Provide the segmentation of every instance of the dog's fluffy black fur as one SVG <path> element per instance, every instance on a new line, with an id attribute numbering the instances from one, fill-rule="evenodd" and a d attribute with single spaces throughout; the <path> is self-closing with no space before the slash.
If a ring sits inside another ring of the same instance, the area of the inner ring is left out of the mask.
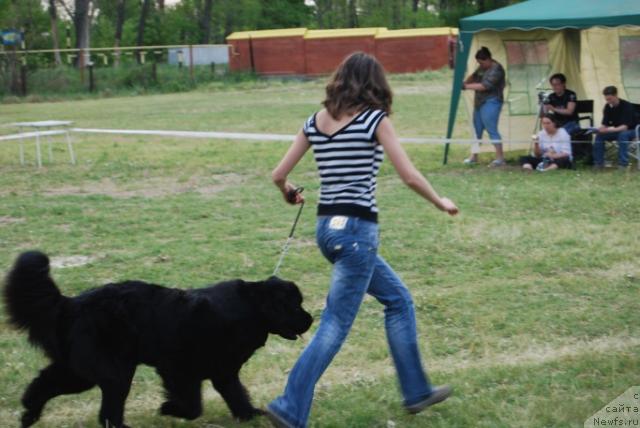
<path id="1" fill-rule="evenodd" d="M 28 332 L 30 342 L 43 349 L 51 361 L 29 385 L 22 399 L 25 410 L 22 416 L 22 427 L 29 427 L 38 420 L 47 401 L 59 395 L 79 393 L 97 385 L 102 391 L 102 401 L 98 420 L 104 426 L 123 427 L 124 404 L 138 363 L 153 366 L 162 379 L 167 398 L 159 410 L 162 414 L 188 419 L 196 418 L 202 413 L 201 382 L 208 379 L 223 398 L 236 418 L 247 420 L 262 412 L 251 404 L 249 397 L 239 378 L 240 369 L 256 350 L 264 345 L 270 332 L 292 340 L 309 329 L 313 319 L 302 307 L 302 295 L 295 284 L 273 277 L 261 282 L 227 281 L 205 288 L 189 290 L 173 289 L 138 281 L 128 281 L 107 285 L 87 291 L 75 297 L 64 297 L 50 276 L 49 258 L 41 252 L 31 251 L 20 255 L 6 278 L 4 299 L 10 321 L 15 326 Z"/>

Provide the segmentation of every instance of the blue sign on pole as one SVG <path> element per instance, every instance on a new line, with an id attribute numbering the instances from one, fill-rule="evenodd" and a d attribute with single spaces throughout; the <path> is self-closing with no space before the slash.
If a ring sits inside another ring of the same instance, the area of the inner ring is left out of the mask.
<path id="1" fill-rule="evenodd" d="M 11 46 L 20 44 L 22 40 L 22 35 L 20 31 L 12 29 L 8 29 L 6 30 L 2 30 L 1 34 L 2 40 L 2 44 L 7 46 Z"/>

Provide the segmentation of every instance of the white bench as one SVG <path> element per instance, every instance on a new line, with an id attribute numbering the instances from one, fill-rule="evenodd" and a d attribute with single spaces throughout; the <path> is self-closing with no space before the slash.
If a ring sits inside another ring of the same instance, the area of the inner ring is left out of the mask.
<path id="1" fill-rule="evenodd" d="M 57 135 L 65 135 L 71 163 L 76 165 L 76 158 L 73 149 L 72 139 L 71 141 L 69 126 L 74 122 L 68 121 L 47 120 L 49 121 L 23 122 L 14 123 L 13 126 L 17 126 L 20 132 L 16 135 L 6 139 L 20 139 L 20 161 L 23 166 L 25 164 L 24 153 L 24 140 L 27 138 L 35 138 L 36 146 L 36 157 L 38 167 L 42 167 L 41 141 L 41 137 L 48 137 L 48 146 L 49 162 L 53 161 L 52 141 L 51 137 Z M 23 130 L 31 130 L 27 132 L 23 132 Z"/>

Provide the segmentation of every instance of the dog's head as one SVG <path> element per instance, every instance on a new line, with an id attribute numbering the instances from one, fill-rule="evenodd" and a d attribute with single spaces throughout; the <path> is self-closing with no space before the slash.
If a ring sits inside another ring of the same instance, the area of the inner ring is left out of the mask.
<path id="1" fill-rule="evenodd" d="M 265 323 L 269 333 L 276 334 L 290 340 L 295 340 L 297 336 L 306 332 L 310 327 L 313 320 L 311 315 L 302 308 L 303 297 L 295 283 L 272 276 L 266 280 L 252 283 L 245 283 L 243 289 L 244 294 L 252 301 Z"/>

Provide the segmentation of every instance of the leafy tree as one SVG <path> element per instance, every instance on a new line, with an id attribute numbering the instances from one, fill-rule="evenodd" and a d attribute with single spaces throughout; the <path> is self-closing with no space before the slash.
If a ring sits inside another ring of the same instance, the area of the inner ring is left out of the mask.
<path id="1" fill-rule="evenodd" d="M 224 43 L 226 36 L 235 31 L 299 27 L 318 28 L 386 27 L 391 29 L 450 25 L 457 26 L 460 18 L 512 4 L 520 0 L 316 0 L 308 4 L 303 0 L 183 0 L 171 5 L 165 4 L 165 0 L 0 0 L 0 28 L 24 28 L 28 48 L 55 49 L 64 35 L 66 26 L 73 25 L 75 35 L 73 45 L 79 47 L 150 45 L 210 43 Z"/>

